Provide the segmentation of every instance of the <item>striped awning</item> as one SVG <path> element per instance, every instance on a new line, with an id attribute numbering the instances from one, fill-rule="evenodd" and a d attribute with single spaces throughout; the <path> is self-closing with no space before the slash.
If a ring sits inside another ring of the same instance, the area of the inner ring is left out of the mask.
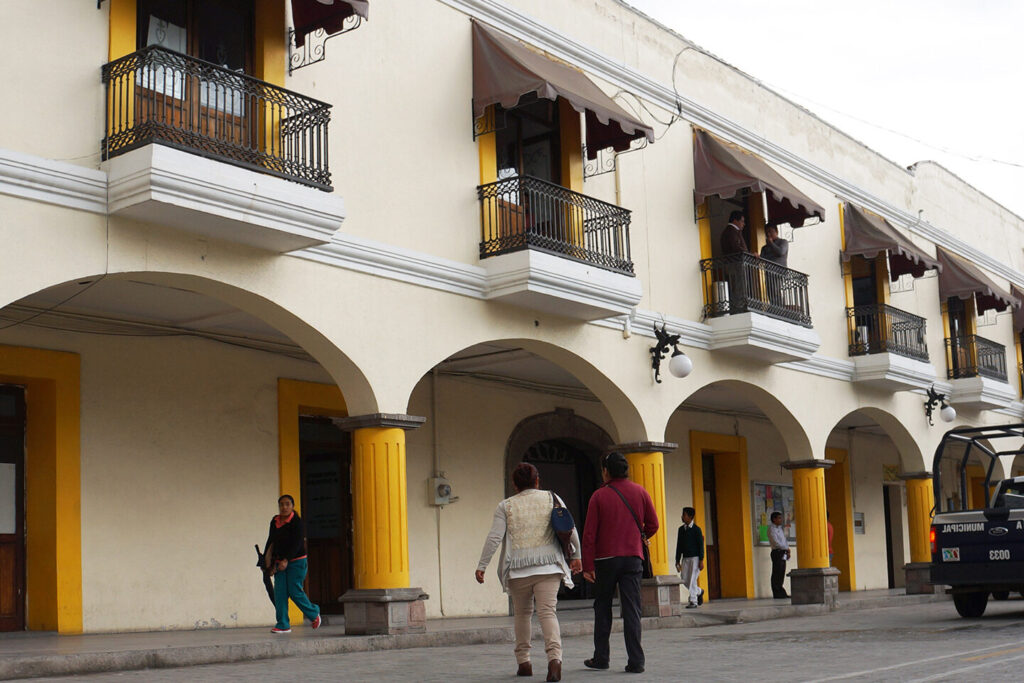
<path id="1" fill-rule="evenodd" d="M 883 218 L 860 209 L 846 202 L 843 206 L 843 224 L 845 243 L 845 248 L 842 253 L 843 260 L 847 261 L 857 255 L 870 259 L 884 252 L 888 252 L 890 279 L 895 282 L 903 274 L 910 273 L 915 278 L 921 277 L 928 269 L 942 270 L 939 262 L 911 242 Z"/>
<path id="2" fill-rule="evenodd" d="M 760 158 L 749 152 L 698 129 L 695 133 L 694 142 L 695 199 L 699 206 L 708 196 L 717 196 L 722 199 L 730 199 L 743 189 L 767 193 L 768 221 L 775 224 L 787 223 L 795 228 L 802 227 L 809 218 L 816 217 L 823 222 L 825 214 L 824 208 L 803 194 Z"/>
<path id="3" fill-rule="evenodd" d="M 538 97 L 553 100 L 564 97 L 578 113 L 585 114 L 587 156 L 594 159 L 599 150 L 611 147 L 618 151 L 627 150 L 635 139 L 645 138 L 650 142 L 654 141 L 654 130 L 623 109 L 582 72 L 531 49 L 510 36 L 473 21 L 473 109 L 475 118 L 483 117 L 488 106 L 497 104 L 506 109 L 515 107 L 523 95 L 534 94 Z"/>

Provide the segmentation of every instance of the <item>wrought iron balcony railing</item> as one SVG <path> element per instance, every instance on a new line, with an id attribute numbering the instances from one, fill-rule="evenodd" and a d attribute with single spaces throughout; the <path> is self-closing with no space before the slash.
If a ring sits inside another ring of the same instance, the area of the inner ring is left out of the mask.
<path id="1" fill-rule="evenodd" d="M 158 143 L 325 190 L 332 191 L 328 161 L 328 129 L 330 105 L 220 66 L 152 45 L 103 66 L 101 75 L 107 90 L 107 133 L 101 145 L 104 159 L 153 143 Z"/>
<path id="2" fill-rule="evenodd" d="M 546 251 L 630 276 L 634 274 L 629 241 L 631 211 L 530 176 L 516 176 L 478 187 L 482 221 L 480 259 L 525 249 L 536 249 Z"/>
<path id="3" fill-rule="evenodd" d="M 1006 355 L 1006 350 L 1004 345 L 983 338 L 977 335 L 968 335 L 960 337 L 945 338 L 947 359 L 948 379 L 956 379 L 980 376 L 1004 382 L 1008 382 Z"/>
<path id="4" fill-rule="evenodd" d="M 885 304 L 872 304 L 847 308 L 847 315 L 850 320 L 850 329 L 849 356 L 857 356 L 887 352 L 927 362 L 929 358 L 926 341 L 926 319 Z"/>
<path id="5" fill-rule="evenodd" d="M 700 262 L 703 282 L 704 302 L 703 314 L 705 318 L 750 312 L 755 312 L 806 327 L 812 327 L 808 298 L 808 275 L 784 267 L 750 253 L 737 253 L 730 255 L 705 259 Z"/>

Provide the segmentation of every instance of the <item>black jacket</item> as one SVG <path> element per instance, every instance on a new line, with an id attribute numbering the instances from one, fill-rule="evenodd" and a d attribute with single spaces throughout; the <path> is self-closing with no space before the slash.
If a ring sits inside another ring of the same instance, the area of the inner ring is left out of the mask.
<path id="1" fill-rule="evenodd" d="M 293 560 L 306 556 L 304 525 L 298 514 L 293 512 L 291 520 L 280 527 L 275 526 L 276 515 L 270 522 L 268 538 L 264 551 L 266 553 L 272 544 L 272 559 L 276 561 L 284 559 Z"/>
<path id="2" fill-rule="evenodd" d="M 703 534 L 701 529 L 694 523 L 690 529 L 685 525 L 680 526 L 678 530 L 676 556 L 676 564 L 680 564 L 680 557 L 698 557 L 704 560 L 705 552 L 705 547 Z"/>

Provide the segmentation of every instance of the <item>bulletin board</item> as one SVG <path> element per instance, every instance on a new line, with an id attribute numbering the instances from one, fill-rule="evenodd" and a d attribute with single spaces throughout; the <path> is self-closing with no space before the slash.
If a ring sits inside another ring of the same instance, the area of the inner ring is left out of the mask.
<path id="1" fill-rule="evenodd" d="M 769 545 L 768 534 L 768 529 L 772 512 L 777 511 L 783 514 L 783 526 L 787 538 L 791 543 L 796 541 L 794 514 L 794 491 L 791 485 L 762 482 L 752 482 L 753 537 L 756 545 Z"/>

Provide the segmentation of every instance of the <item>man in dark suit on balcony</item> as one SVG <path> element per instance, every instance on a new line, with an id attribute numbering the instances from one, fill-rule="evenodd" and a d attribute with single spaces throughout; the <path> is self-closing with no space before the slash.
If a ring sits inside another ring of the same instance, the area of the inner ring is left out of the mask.
<path id="1" fill-rule="evenodd" d="M 728 261 L 722 265 L 722 272 L 718 273 L 714 279 L 728 283 L 728 294 L 717 293 L 714 308 L 716 314 L 729 313 L 739 313 L 747 310 L 747 279 L 742 260 L 738 258 L 725 260 Z M 729 217 L 729 222 L 720 236 L 721 256 L 748 253 L 749 249 L 743 232 L 745 225 L 745 217 L 741 211 L 733 210 Z"/>
<path id="2" fill-rule="evenodd" d="M 749 252 L 748 247 L 743 232 L 745 228 L 745 217 L 741 211 L 736 210 L 731 213 L 728 224 L 721 234 L 721 247 L 723 256 L 736 253 Z"/>

